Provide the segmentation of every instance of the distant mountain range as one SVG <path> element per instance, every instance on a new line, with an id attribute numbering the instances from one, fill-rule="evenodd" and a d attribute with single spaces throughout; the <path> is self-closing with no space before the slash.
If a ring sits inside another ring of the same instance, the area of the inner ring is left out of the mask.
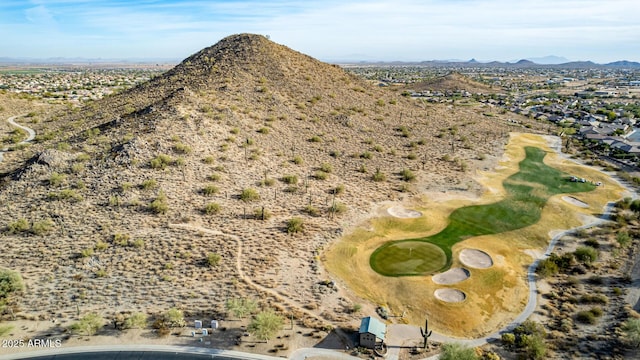
<path id="1" fill-rule="evenodd" d="M 618 61 L 602 64 L 595 63 L 591 61 L 574 61 L 559 63 L 539 63 L 535 62 L 530 59 L 524 59 L 512 62 L 502 62 L 496 61 L 486 62 L 482 62 L 472 59 L 467 61 L 453 60 L 435 60 L 415 62 L 391 61 L 393 62 L 373 62 L 369 61 L 353 62 L 341 62 L 341 64 L 368 65 L 406 65 L 444 67 L 491 67 L 514 68 L 577 68 L 581 69 L 596 68 L 617 68 L 640 69 L 640 62 L 636 62 L 625 60 Z"/>
<path id="2" fill-rule="evenodd" d="M 492 61 L 485 62 L 472 59 L 467 61 L 461 60 L 440 60 L 418 61 L 377 61 L 373 60 L 359 61 L 328 61 L 331 63 L 344 64 L 391 65 L 410 65 L 431 66 L 490 67 L 546 67 L 569 68 L 621 68 L 640 69 L 640 62 L 624 60 L 601 64 L 590 61 L 569 61 L 565 58 L 559 56 L 551 55 L 543 57 L 535 57 L 508 62 Z M 176 64 L 180 62 L 178 59 L 164 58 L 141 58 L 119 59 L 89 58 L 83 58 L 79 57 L 73 58 L 56 57 L 52 58 L 22 58 L 0 57 L 0 66 L 5 65 L 71 65 L 76 64 L 80 65 L 101 64 Z"/>

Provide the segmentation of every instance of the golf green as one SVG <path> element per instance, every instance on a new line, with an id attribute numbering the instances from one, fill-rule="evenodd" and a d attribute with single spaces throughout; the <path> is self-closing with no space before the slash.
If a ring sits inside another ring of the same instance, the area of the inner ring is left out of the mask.
<path id="1" fill-rule="evenodd" d="M 393 274 L 397 276 L 408 275 L 413 275 L 417 272 L 422 273 L 431 273 L 437 271 L 446 265 L 446 256 L 443 250 L 439 247 L 428 242 L 408 240 L 409 241 L 392 242 L 385 250 L 385 256 L 372 258 L 371 266 L 380 273 L 387 274 Z"/>
<path id="2" fill-rule="evenodd" d="M 592 183 L 571 181 L 571 175 L 546 165 L 543 161 L 546 151 L 536 147 L 525 147 L 526 158 L 519 163 L 519 172 L 508 177 L 503 183 L 507 196 L 502 200 L 493 204 L 468 206 L 457 209 L 450 215 L 447 227 L 437 234 L 422 238 L 391 241 L 381 246 L 373 252 L 370 258 L 370 266 L 381 275 L 390 276 L 407 276 L 426 275 L 445 270 L 450 266 L 453 245 L 468 238 L 482 235 L 495 234 L 518 229 L 535 224 L 540 220 L 543 207 L 552 195 L 590 191 L 596 188 Z M 422 243 L 436 245 L 429 247 L 423 247 L 415 253 L 408 254 L 401 251 L 406 248 L 405 242 L 418 249 L 417 244 Z"/>

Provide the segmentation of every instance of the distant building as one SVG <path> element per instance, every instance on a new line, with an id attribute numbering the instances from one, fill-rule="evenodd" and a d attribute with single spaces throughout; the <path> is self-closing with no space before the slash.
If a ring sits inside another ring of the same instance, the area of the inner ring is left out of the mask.
<path id="1" fill-rule="evenodd" d="M 368 317 L 362 318 L 361 325 L 359 331 L 359 340 L 360 346 L 367 348 L 375 348 L 375 345 L 379 342 L 384 342 L 386 333 L 386 325 L 379 320 L 373 317 Z"/>

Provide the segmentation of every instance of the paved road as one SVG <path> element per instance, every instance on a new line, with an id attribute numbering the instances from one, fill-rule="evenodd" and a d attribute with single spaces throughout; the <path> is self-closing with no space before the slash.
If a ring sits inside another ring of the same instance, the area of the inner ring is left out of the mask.
<path id="1" fill-rule="evenodd" d="M 282 360 L 281 358 L 263 355 L 216 349 L 194 347 L 176 346 L 141 345 L 115 346 L 95 346 L 62 348 L 30 352 L 24 352 L 7 355 L 0 355 L 0 360 L 29 359 L 45 360 L 46 359 L 81 360 L 85 359 L 100 360 L 136 360 L 140 359 L 149 360 L 167 360 L 171 359 L 188 360 L 213 359 L 226 360 Z"/>
<path id="2" fill-rule="evenodd" d="M 25 114 L 21 114 L 23 115 L 19 115 L 13 116 L 8 118 L 7 121 L 10 125 L 14 126 L 26 131 L 28 133 L 28 137 L 24 140 L 17 144 L 21 144 L 30 142 L 34 139 L 36 134 L 34 130 L 25 126 L 19 124 L 15 122 L 15 119 L 19 117 L 25 116 Z M 8 151 L 8 147 L 4 147 L 6 148 L 0 150 L 0 162 L 4 161 L 3 160 L 3 154 Z"/>

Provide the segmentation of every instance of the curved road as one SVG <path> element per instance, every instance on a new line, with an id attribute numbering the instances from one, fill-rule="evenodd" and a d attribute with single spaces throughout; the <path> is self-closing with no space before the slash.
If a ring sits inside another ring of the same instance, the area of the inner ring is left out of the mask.
<path id="1" fill-rule="evenodd" d="M 25 116 L 27 114 L 20 114 L 22 115 L 18 115 L 10 117 L 7 120 L 8 123 L 13 126 L 21 129 L 26 131 L 28 134 L 28 138 L 18 143 L 18 145 L 30 142 L 35 138 L 36 134 L 34 130 L 25 126 L 19 124 L 15 122 L 16 118 Z M 3 154 L 8 151 L 8 147 L 4 147 L 6 148 L 0 150 L 0 162 L 4 161 L 3 160 Z"/>
<path id="2" fill-rule="evenodd" d="M 29 352 L 20 352 L 8 355 L 0 355 L 0 360 L 29 359 L 56 359 L 77 360 L 90 359 L 113 360 L 132 360 L 147 359 L 151 360 L 160 359 L 179 359 L 189 360 L 210 358 L 233 360 L 243 359 L 250 360 L 282 360 L 282 358 L 264 355 L 217 349 L 181 346 L 143 345 L 104 345 L 102 346 L 92 346 L 64 348 L 64 346 L 60 348 Z"/>

